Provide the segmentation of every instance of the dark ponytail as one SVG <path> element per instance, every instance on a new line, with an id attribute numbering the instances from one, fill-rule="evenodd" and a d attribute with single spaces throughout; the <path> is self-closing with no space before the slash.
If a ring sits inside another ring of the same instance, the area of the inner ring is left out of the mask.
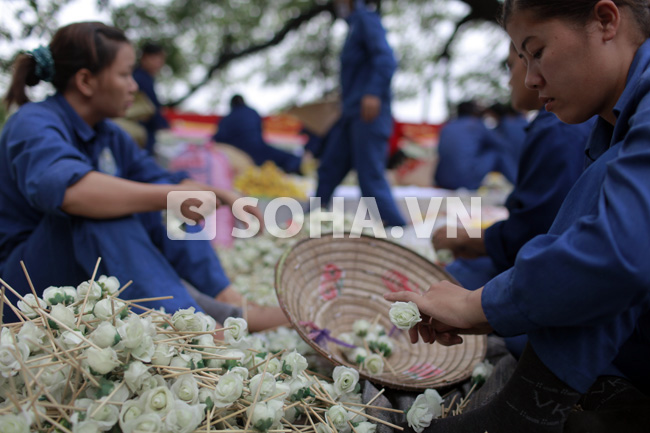
<path id="1" fill-rule="evenodd" d="M 14 104 L 21 105 L 29 101 L 25 90 L 25 86 L 34 86 L 45 78 L 37 74 L 37 60 L 44 51 L 50 56 L 51 64 L 47 65 L 52 70 L 46 74 L 57 91 L 64 92 L 73 76 L 81 69 L 87 69 L 95 75 L 112 64 L 116 56 L 120 43 L 128 43 L 128 40 L 122 31 L 99 22 L 79 22 L 60 28 L 55 34 L 48 48 L 43 47 L 26 54 L 21 54 L 16 58 L 11 82 L 5 98 L 5 103 L 8 107 Z"/>

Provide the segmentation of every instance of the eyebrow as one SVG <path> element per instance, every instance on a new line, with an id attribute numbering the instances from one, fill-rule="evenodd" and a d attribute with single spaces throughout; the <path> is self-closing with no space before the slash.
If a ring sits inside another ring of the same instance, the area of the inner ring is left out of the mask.
<path id="1" fill-rule="evenodd" d="M 529 36 L 525 38 L 521 45 L 522 50 L 524 51 L 526 50 L 526 46 L 529 41 L 533 38 L 533 36 Z"/>

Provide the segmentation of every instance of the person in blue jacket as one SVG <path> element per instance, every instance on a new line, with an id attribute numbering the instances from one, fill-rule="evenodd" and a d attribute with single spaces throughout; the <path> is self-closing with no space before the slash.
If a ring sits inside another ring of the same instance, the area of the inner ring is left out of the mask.
<path id="1" fill-rule="evenodd" d="M 457 116 L 445 124 L 441 130 L 438 145 L 438 161 L 434 176 L 434 185 L 441 188 L 450 189 L 464 188 L 473 190 L 478 189 L 486 175 L 493 171 L 499 171 L 511 182 L 515 181 L 515 167 L 511 164 L 506 164 L 508 149 L 508 144 L 484 125 L 481 115 L 481 111 L 475 101 L 464 101 L 457 106 Z"/>
<path id="2" fill-rule="evenodd" d="M 436 250 L 447 249 L 453 253 L 456 260 L 447 266 L 446 270 L 466 289 L 473 290 L 480 288 L 491 279 L 514 265 L 517 254 L 523 245 L 536 236 L 547 232 L 567 194 L 584 169 L 585 163 L 585 146 L 594 121 L 576 125 L 566 124 L 544 109 L 536 91 L 527 89 L 524 84 L 526 68 L 512 45 L 507 62 L 511 74 L 510 81 L 512 106 L 522 112 L 538 111 L 528 127 L 515 186 L 505 203 L 509 216 L 506 220 L 500 221 L 485 229 L 480 238 L 471 238 L 463 228 L 459 228 L 455 237 L 447 236 L 447 227 L 443 227 L 434 233 L 433 244 Z M 505 339 L 509 349 L 514 355 L 520 356 L 526 338 Z"/>
<path id="3" fill-rule="evenodd" d="M 166 119 L 162 116 L 161 109 L 161 104 L 157 96 L 155 88 L 155 78 L 164 66 L 166 61 L 166 54 L 162 46 L 151 42 L 147 42 L 142 46 L 139 64 L 133 72 L 133 77 L 138 85 L 139 90 L 145 94 L 155 107 L 155 112 L 148 120 L 141 122 L 147 132 L 146 151 L 153 156 L 155 148 L 156 132 L 162 129 L 168 129 L 170 126 Z"/>
<path id="4" fill-rule="evenodd" d="M 406 222 L 395 204 L 385 172 L 388 155 L 388 142 L 393 126 L 391 111 L 391 80 L 397 66 L 393 53 L 386 39 L 386 34 L 377 11 L 371 11 L 362 0 L 335 0 L 338 16 L 347 20 L 349 31 L 341 53 L 341 83 L 342 116 L 328 134 L 318 170 L 318 184 L 315 196 L 320 197 L 324 206 L 330 203 L 335 189 L 351 169 L 356 170 L 362 196 L 374 198 L 381 218 L 387 226 L 404 226 Z"/>
<path id="5" fill-rule="evenodd" d="M 147 307 L 164 307 L 170 314 L 181 308 L 201 309 L 182 284 L 181 277 L 207 296 L 223 303 L 237 305 L 242 299 L 232 288 L 209 241 L 179 241 L 168 238 L 160 210 L 166 209 L 169 192 L 188 192 L 188 199 L 180 206 L 187 218 L 199 222 L 203 217 L 187 206 L 203 206 L 190 195 L 198 191 L 212 191 L 221 203 L 232 205 L 237 197 L 234 193 L 194 182 L 163 170 L 116 125 L 107 119 L 122 116 L 133 101 L 137 86 L 131 75 L 136 53 L 121 31 L 97 22 L 80 22 L 63 27 L 56 32 L 49 46 L 38 48 L 17 58 L 11 84 L 4 101 L 9 105 L 15 104 L 21 107 L 7 120 L 0 138 L 0 277 L 22 294 L 31 292 L 19 262 L 23 261 L 39 294 L 49 286 L 76 285 L 91 278 L 97 259 L 101 257 L 98 274 L 113 275 L 123 282 L 133 280 L 133 284 L 122 293 L 125 300 L 173 295 L 174 299 L 149 302 Z M 286 322 L 281 310 L 253 306 L 248 315 L 250 327 L 260 329 Z M 57 92 L 41 102 L 29 103 L 24 87 L 37 85 L 41 81 L 50 81 Z M 225 305 L 220 321 L 239 311 Z M 16 299 L 7 291 L 8 298 L 15 305 Z M 5 308 L 5 322 L 11 313 Z M 260 211 L 248 208 L 257 217 Z"/>
<path id="6" fill-rule="evenodd" d="M 231 112 L 219 121 L 217 131 L 213 137 L 213 141 L 232 145 L 247 153 L 259 167 L 266 161 L 272 161 L 280 168 L 287 173 L 301 174 L 302 157 L 277 148 L 266 143 L 263 138 L 262 119 L 257 112 L 246 104 L 244 98 L 240 95 L 234 95 L 230 102 Z"/>
<path id="7" fill-rule="evenodd" d="M 426 432 L 474 431 L 580 432 L 650 432 L 650 408 L 647 395 L 650 391 L 650 276 L 647 251 L 650 239 L 650 8 L 646 0 L 505 0 L 503 23 L 527 69 L 526 86 L 536 90 L 548 110 L 565 122 L 575 124 L 599 116 L 587 144 L 588 165 L 567 196 L 547 234 L 537 236 L 520 248 L 514 266 L 473 292 L 449 283 L 433 284 L 426 294 L 400 293 L 386 295 L 387 300 L 414 301 L 427 319 L 410 331 L 412 342 L 420 336 L 425 340 L 457 345 L 462 339 L 458 334 L 495 332 L 506 337 L 526 333 L 530 340 L 509 382 L 488 404 L 457 417 L 434 421 Z M 579 403 L 581 411 L 571 411 Z"/>

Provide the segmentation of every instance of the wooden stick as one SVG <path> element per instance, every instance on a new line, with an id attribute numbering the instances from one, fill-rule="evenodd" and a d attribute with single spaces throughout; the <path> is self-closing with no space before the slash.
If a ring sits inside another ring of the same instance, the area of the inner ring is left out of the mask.
<path id="1" fill-rule="evenodd" d="M 103 407 L 108 403 L 111 397 L 123 386 L 125 382 L 120 382 L 120 384 L 114 388 L 114 389 L 102 402 L 90 415 L 90 419 L 91 418 Z"/>
<path id="2" fill-rule="evenodd" d="M 81 323 L 81 319 L 85 312 L 85 308 L 88 299 L 93 287 L 96 275 L 101 259 L 101 257 L 98 257 L 93 273 L 91 278 L 89 287 L 88 292 L 87 292 L 82 305 L 77 323 L 77 329 Z"/>
<path id="3" fill-rule="evenodd" d="M 113 298 L 117 298 L 124 290 L 130 286 L 133 282 L 134 281 L 130 280 L 121 288 L 115 293 L 110 296 Z"/>
<path id="4" fill-rule="evenodd" d="M 402 431 L 405 429 L 404 428 L 386 421 L 380 419 L 371 415 L 348 408 L 347 410 L 354 413 L 365 417 L 374 421 L 391 427 L 398 430 Z"/>

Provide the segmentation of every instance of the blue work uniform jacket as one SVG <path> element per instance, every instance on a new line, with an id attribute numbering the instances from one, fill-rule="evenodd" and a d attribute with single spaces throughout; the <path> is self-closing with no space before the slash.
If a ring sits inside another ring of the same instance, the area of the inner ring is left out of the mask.
<path id="1" fill-rule="evenodd" d="M 0 271 L 3 262 L 13 249 L 28 237 L 46 214 L 67 215 L 60 209 L 66 189 L 92 170 L 135 181 L 153 183 L 177 183 L 188 176 L 172 174 L 162 169 L 122 130 L 110 120 L 101 121 L 93 129 L 78 115 L 61 94 L 56 94 L 39 103 L 27 103 L 9 118 L 3 129 L 0 141 Z"/>
<path id="2" fill-rule="evenodd" d="M 561 379 L 580 392 L 585 392 L 597 377 L 607 371 L 625 346 L 634 338 L 637 342 L 639 360 L 644 360 L 642 373 L 647 380 L 647 355 L 650 344 L 650 321 L 648 315 L 650 300 L 650 263 L 647 253 L 650 237 L 650 43 L 646 41 L 638 50 L 630 67 L 625 89 L 613 109 L 617 119 L 615 127 L 599 118 L 588 143 L 588 156 L 592 161 L 569 193 L 548 233 L 536 237 L 521 248 L 514 267 L 487 283 L 482 294 L 482 306 L 490 324 L 499 333 L 507 336 L 525 333 L 542 361 Z"/>
<path id="3" fill-rule="evenodd" d="M 579 125 L 569 125 L 562 122 L 553 114 L 541 109 L 534 120 L 527 126 L 522 155 L 519 164 L 517 181 L 505 204 L 509 214 L 508 219 L 496 223 L 486 229 L 484 236 L 485 248 L 497 271 L 502 272 L 513 266 L 518 252 L 525 243 L 537 235 L 546 233 L 550 227 L 567 194 L 585 167 L 585 148 L 589 134 L 594 123 L 590 121 Z"/>
<path id="4" fill-rule="evenodd" d="M 359 117 L 361 100 L 364 95 L 373 95 L 380 98 L 382 105 L 381 110 L 383 115 L 388 116 L 387 132 L 393 127 L 390 120 L 391 100 L 391 81 L 397 65 L 393 52 L 386 39 L 386 32 L 382 25 L 380 17 L 376 12 L 370 11 L 362 2 L 356 1 L 355 9 L 346 20 L 349 26 L 348 34 L 341 53 L 341 67 L 340 78 L 343 109 L 342 107 L 342 117 Z"/>
<path id="5" fill-rule="evenodd" d="M 435 185 L 447 189 L 456 189 L 461 188 L 476 189 L 480 186 L 483 179 L 489 172 L 498 170 L 503 157 L 505 144 L 492 131 L 488 130 L 480 118 L 473 116 L 461 116 L 446 123 L 440 131 L 438 150 L 439 159 L 434 178 Z"/>

